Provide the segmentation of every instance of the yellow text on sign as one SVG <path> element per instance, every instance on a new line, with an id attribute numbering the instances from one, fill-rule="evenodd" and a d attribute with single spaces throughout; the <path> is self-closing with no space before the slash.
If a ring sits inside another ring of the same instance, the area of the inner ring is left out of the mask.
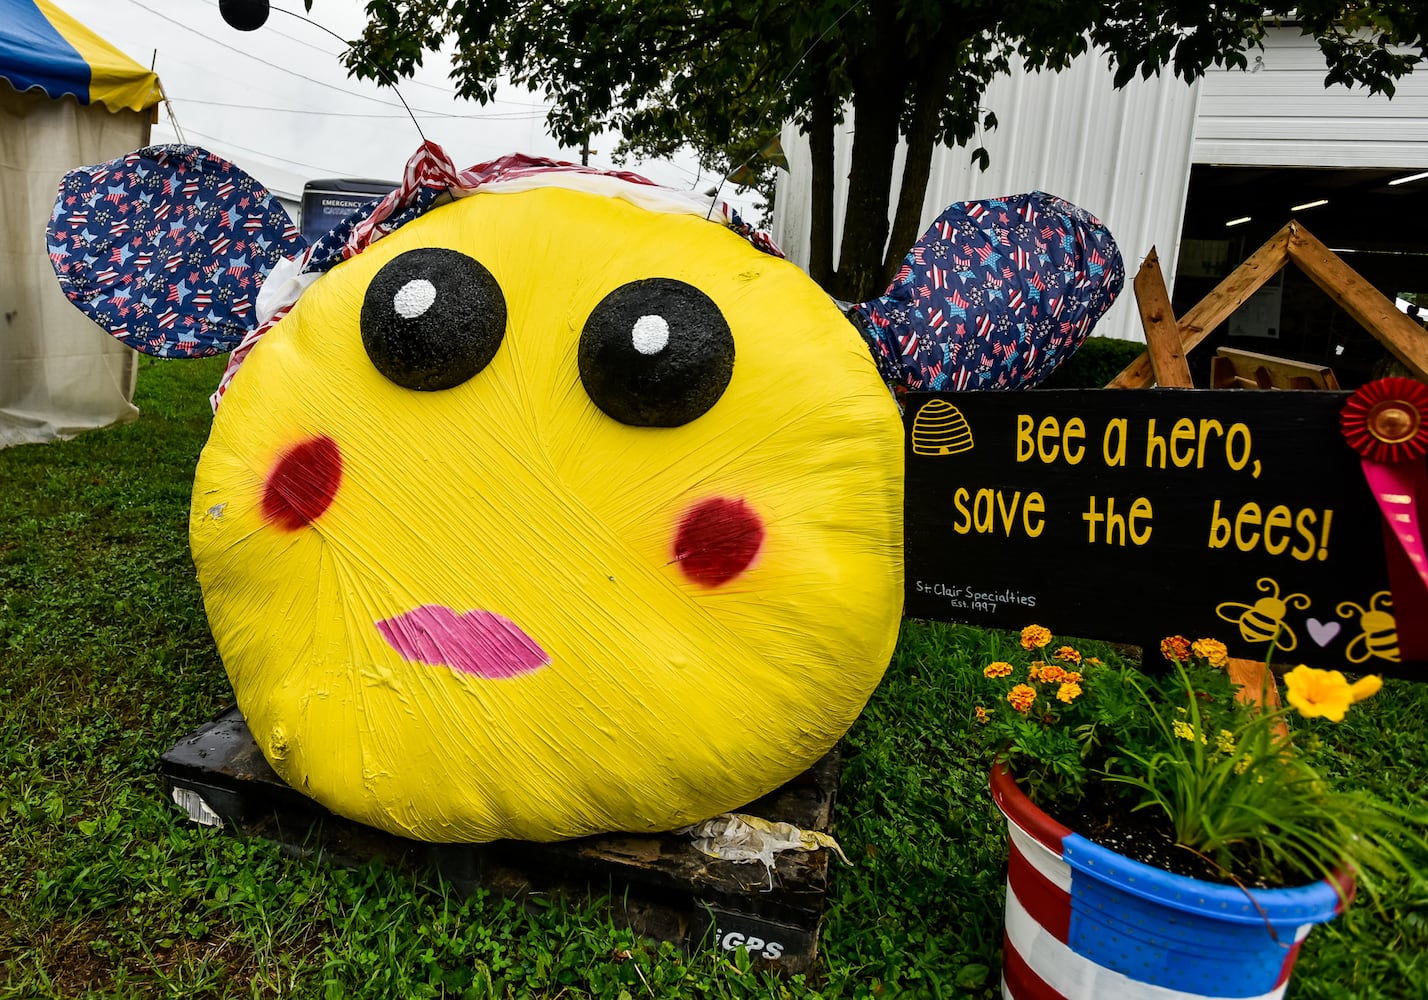
<path id="1" fill-rule="evenodd" d="M 1249 426 L 1239 421 L 1226 426 L 1217 420 L 1209 418 L 1179 418 L 1166 427 L 1153 417 L 1134 427 L 1127 417 L 1109 419 L 1101 432 L 1101 459 L 1106 468 L 1127 467 L 1132 455 L 1142 455 L 1145 468 L 1205 469 L 1208 456 L 1221 455 L 1226 466 L 1233 471 L 1249 470 L 1252 478 L 1260 478 L 1261 464 L 1253 455 L 1253 442 Z M 1071 467 L 1080 464 L 1086 455 L 1087 426 L 1081 417 L 1070 417 L 1063 421 L 1053 416 L 1036 417 L 1023 413 L 1016 416 L 1015 456 L 1018 463 L 1036 460 L 1047 465 L 1062 461 Z"/>
<path id="2" fill-rule="evenodd" d="M 1099 542 L 1111 545 L 1125 546 L 1127 541 L 1136 546 L 1144 545 L 1149 541 L 1153 529 L 1150 523 L 1153 513 L 1151 502 L 1143 497 L 1136 498 L 1125 512 L 1116 510 L 1116 498 L 1106 498 L 1104 511 L 1099 508 L 1099 498 L 1091 497 L 1088 510 L 1081 516 L 1088 526 L 1087 543 L 1092 544 Z"/>
<path id="3" fill-rule="evenodd" d="M 1061 456 L 1068 465 L 1077 465 L 1084 456 L 1085 424 L 1080 417 L 1068 418 L 1063 428 L 1055 417 L 1044 417 L 1037 423 L 1029 414 L 1018 414 L 1017 419 L 1016 459 L 1019 463 L 1028 461 L 1034 456 L 1047 465 L 1053 463 Z"/>
<path id="4" fill-rule="evenodd" d="M 1009 538 L 1017 531 L 1029 538 L 1038 537 L 1044 529 L 1046 505 L 1041 493 L 982 488 L 974 492 L 964 487 L 959 487 L 952 496 L 956 514 L 952 529 L 959 534 L 995 534 L 999 532 Z"/>
<path id="5" fill-rule="evenodd" d="M 1327 560 L 1333 509 L 1301 508 L 1297 512 L 1284 505 L 1276 505 L 1265 511 L 1255 502 L 1244 503 L 1235 513 L 1221 513 L 1221 501 L 1215 500 L 1211 514 L 1208 548 L 1222 549 L 1232 545 L 1241 552 L 1252 552 L 1261 547 L 1269 556 L 1287 553 L 1298 561 Z"/>

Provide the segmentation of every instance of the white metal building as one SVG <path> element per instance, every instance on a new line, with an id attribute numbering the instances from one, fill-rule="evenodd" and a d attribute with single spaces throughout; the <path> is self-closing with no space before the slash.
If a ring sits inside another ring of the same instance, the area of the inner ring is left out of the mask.
<path id="1" fill-rule="evenodd" d="M 1061 73 L 1020 73 L 996 80 L 983 99 L 1001 126 L 983 138 L 992 162 L 985 174 L 969 163 L 969 150 L 937 150 L 923 213 L 924 226 L 951 202 L 1041 189 L 1061 196 L 1099 215 L 1117 238 L 1128 266 L 1127 290 L 1095 330 L 1098 335 L 1142 340 L 1128 281 L 1153 245 L 1176 298 L 1177 312 L 1198 299 L 1225 273 L 1293 217 L 1334 249 L 1357 253 L 1347 259 L 1387 294 L 1428 291 L 1428 175 L 1405 183 L 1403 179 L 1428 170 L 1428 70 L 1400 80 L 1395 97 L 1369 96 L 1365 88 L 1324 87 L 1325 67 L 1314 42 L 1290 28 L 1271 29 L 1263 52 L 1251 51 L 1249 71 L 1212 70 L 1193 86 L 1168 74 L 1115 91 L 1104 57 L 1089 53 Z M 809 154 L 806 142 L 789 128 L 782 139 L 792 166 L 778 192 L 772 224 L 775 236 L 794 261 L 807 265 L 809 227 Z M 837 176 L 846 177 L 852 123 L 837 140 Z"/>

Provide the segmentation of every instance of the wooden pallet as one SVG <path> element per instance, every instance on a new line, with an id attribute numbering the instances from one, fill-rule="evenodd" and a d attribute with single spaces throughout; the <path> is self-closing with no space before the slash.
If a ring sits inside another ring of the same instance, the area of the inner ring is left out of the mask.
<path id="1" fill-rule="evenodd" d="M 551 844 L 504 841 L 478 845 L 425 843 L 398 837 L 337 817 L 286 785 L 268 766 L 237 709 L 233 707 L 180 740 L 161 758 L 160 771 L 170 796 L 194 821 L 270 839 L 293 851 L 352 866 L 373 860 L 433 869 L 462 892 L 482 888 L 515 898 L 530 894 L 609 895 L 613 918 L 646 936 L 673 941 L 691 949 L 716 947 L 731 951 L 743 946 L 757 965 L 791 975 L 810 972 L 815 966 L 828 885 L 829 851 L 781 853 L 772 872 L 759 863 L 716 861 L 695 850 L 689 837 L 673 835 L 605 835 Z M 836 748 L 806 773 L 739 811 L 821 832 L 830 832 L 840 757 Z"/>

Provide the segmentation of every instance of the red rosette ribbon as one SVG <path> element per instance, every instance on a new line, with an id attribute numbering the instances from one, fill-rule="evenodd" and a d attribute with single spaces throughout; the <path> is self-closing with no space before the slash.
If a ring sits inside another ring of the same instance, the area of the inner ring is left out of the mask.
<path id="1" fill-rule="evenodd" d="M 1350 397 L 1341 413 L 1341 429 L 1347 442 L 1360 456 L 1366 482 L 1382 513 L 1386 556 L 1401 658 L 1417 660 L 1428 657 L 1428 556 L 1421 529 L 1420 503 L 1428 496 L 1428 472 L 1423 457 L 1428 454 L 1428 386 L 1410 378 L 1396 377 L 1369 382 Z"/>
<path id="2" fill-rule="evenodd" d="M 1346 440 L 1364 460 L 1380 464 L 1399 464 L 1417 460 L 1428 454 L 1428 387 L 1410 378 L 1392 377 L 1368 383 L 1351 396 L 1341 413 L 1341 427 Z"/>

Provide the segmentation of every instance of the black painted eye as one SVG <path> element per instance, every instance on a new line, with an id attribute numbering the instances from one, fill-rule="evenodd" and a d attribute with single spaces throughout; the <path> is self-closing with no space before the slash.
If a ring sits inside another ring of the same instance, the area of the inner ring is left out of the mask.
<path id="1" fill-rule="evenodd" d="M 579 341 L 578 370 L 588 396 L 603 412 L 621 423 L 634 426 L 671 427 L 689 423 L 708 411 L 722 395 L 731 380 L 735 354 L 732 333 L 720 310 L 706 294 L 685 282 L 660 277 L 631 282 L 612 291 L 594 308 L 586 322 Z"/>
<path id="2" fill-rule="evenodd" d="M 407 251 L 384 265 L 369 284 L 362 305 L 360 324 L 364 349 L 377 370 L 392 382 L 407 389 L 431 391 L 453 388 L 471 378 L 493 359 L 504 337 L 507 316 L 505 298 L 494 276 L 482 264 L 460 252 L 442 248 L 425 248 Z"/>

